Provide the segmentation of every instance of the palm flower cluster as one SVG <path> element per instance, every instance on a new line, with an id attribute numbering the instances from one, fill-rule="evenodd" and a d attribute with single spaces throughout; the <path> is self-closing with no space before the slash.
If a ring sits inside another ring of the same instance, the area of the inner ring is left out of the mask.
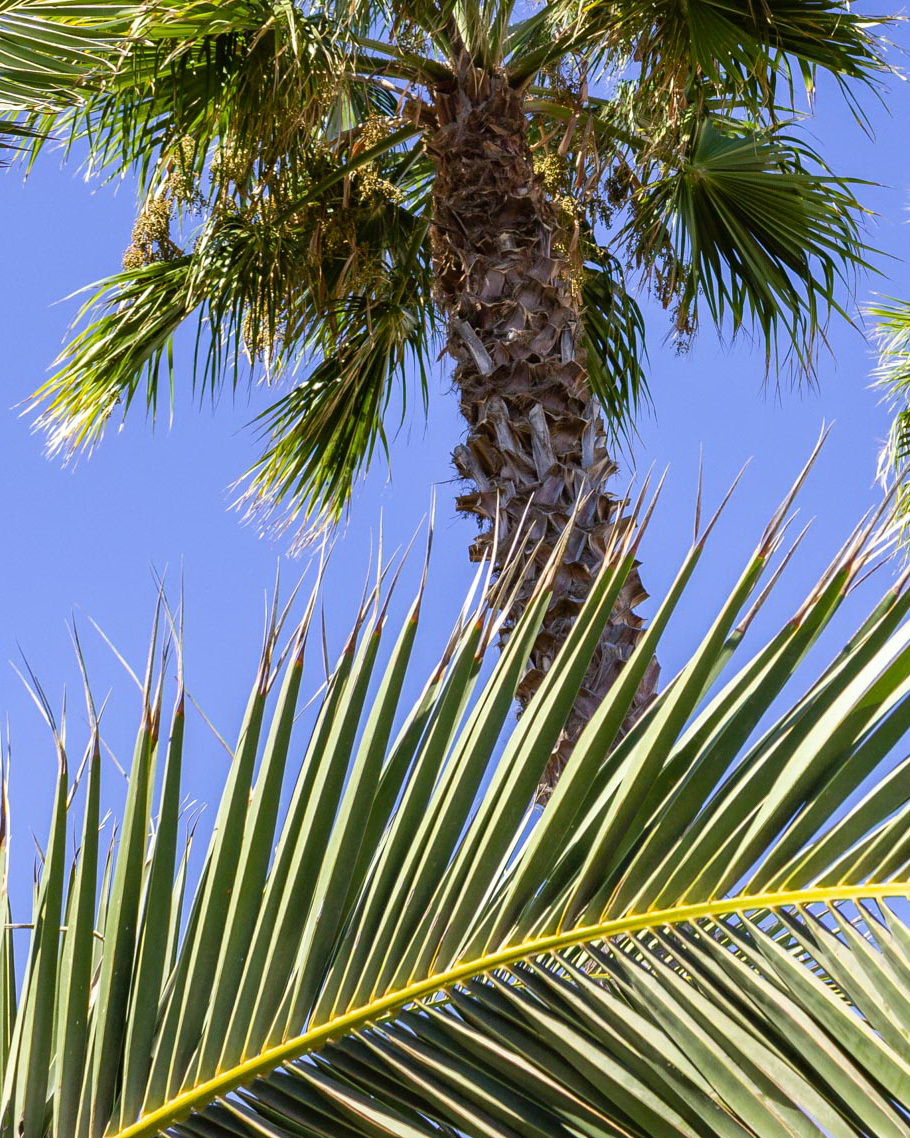
<path id="1" fill-rule="evenodd" d="M 180 256 L 182 252 L 171 239 L 171 228 L 172 206 L 167 197 L 161 196 L 147 202 L 141 211 L 133 227 L 130 244 L 124 253 L 123 260 L 123 269 L 135 269 L 160 261 L 172 260 Z"/>

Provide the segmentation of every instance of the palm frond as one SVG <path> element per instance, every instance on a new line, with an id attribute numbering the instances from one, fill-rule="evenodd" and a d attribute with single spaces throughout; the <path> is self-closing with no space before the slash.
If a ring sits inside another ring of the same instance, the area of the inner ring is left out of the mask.
<path id="1" fill-rule="evenodd" d="M 239 2 L 221 5 L 176 3 L 143 8 L 113 70 L 101 85 L 87 86 L 72 109 L 46 119 L 43 125 L 70 144 L 81 139 L 90 144 L 92 168 L 118 178 L 128 171 L 138 174 L 142 195 L 178 170 L 198 182 L 211 175 L 211 199 L 230 193 L 245 199 L 277 176 L 305 173 L 315 137 L 330 145 L 342 144 L 346 134 L 375 116 L 394 116 L 402 93 L 386 79 L 382 64 L 360 58 L 369 42 L 344 34 L 321 13 L 306 13 L 284 1 Z M 390 48 L 387 63 L 396 77 L 414 78 L 398 49 Z"/>
<path id="2" fill-rule="evenodd" d="M 37 132 L 20 121 L 13 118 L 6 118 L 0 117 L 0 166 L 7 164 L 7 160 L 2 152 L 7 151 L 11 152 L 11 157 L 25 149 L 25 140 L 33 139 L 37 136 Z"/>
<path id="3" fill-rule="evenodd" d="M 302 540 L 313 541 L 324 523 L 335 523 L 341 516 L 359 476 L 367 469 L 378 443 L 386 453 L 386 425 L 388 406 L 395 396 L 402 395 L 402 415 L 406 409 L 411 367 L 417 372 L 424 410 L 429 399 L 425 365 L 432 357 L 433 316 L 423 305 L 423 297 L 408 290 L 404 299 L 392 281 L 387 295 L 352 298 L 339 306 L 334 316 L 343 331 L 332 353 L 324 355 L 303 380 L 257 418 L 261 434 L 267 441 L 265 452 L 245 478 L 250 482 L 242 500 L 254 513 L 279 514 L 282 528 L 295 525 Z"/>
<path id="4" fill-rule="evenodd" d="M 150 7 L 134 30 L 134 39 L 117 69 L 100 90 L 84 100 L 84 105 L 56 121 L 57 134 L 90 140 L 93 166 L 115 177 L 132 168 L 139 174 L 142 191 L 179 163 L 182 172 L 200 178 L 214 158 L 235 174 L 235 184 L 246 188 L 278 163 L 293 164 L 310 131 L 346 96 L 349 77 L 344 59 L 323 19 L 304 17 L 294 6 L 283 4 L 243 4 Z M 192 152 L 187 154 L 186 139 L 193 140 Z M 224 172 L 213 189 L 220 190 Z"/>
<path id="5" fill-rule="evenodd" d="M 872 250 L 863 242 L 859 224 L 863 211 L 848 180 L 833 176 L 806 143 L 778 127 L 753 131 L 707 119 L 697 123 L 683 156 L 635 190 L 623 238 L 666 305 L 676 305 L 677 330 L 684 338 L 698 324 L 700 303 L 706 305 L 712 321 L 721 330 L 755 332 L 765 349 L 767 366 L 788 362 L 811 375 L 827 321 L 834 312 L 846 316 L 839 290 L 849 290 L 856 274 L 867 267 Z"/>
<path id="6" fill-rule="evenodd" d="M 83 825 L 69 818 L 66 751 L 61 741 L 57 800 L 18 1007 L 7 997 L 0 1040 L 8 1039 L 2 1102 L 4 1129 L 34 1138 L 50 1134 L 310 1135 L 661 1136 L 898 1138 L 910 1108 L 910 933 L 907 926 L 910 765 L 893 757 L 910 724 L 910 593 L 891 588 L 848 643 L 787 711 L 763 721 L 881 542 L 871 523 L 856 530 L 802 606 L 749 660 L 733 665 L 785 527 L 789 499 L 772 521 L 690 660 L 623 740 L 615 740 L 637 687 L 702 555 L 706 538 L 698 535 L 651 627 L 586 729 L 547 808 L 531 812 L 533 792 L 636 551 L 630 528 L 616 534 L 611 555 L 560 655 L 520 720 L 508 725 L 512 699 L 550 595 L 546 576 L 486 679 L 480 665 L 497 632 L 504 596 L 466 603 L 440 659 L 413 703 L 405 697 L 422 601 L 419 594 L 383 664 L 388 605 L 376 589 L 365 600 L 303 741 L 295 727 L 313 595 L 284 655 L 278 652 L 281 620 L 273 615 L 200 876 L 183 892 L 176 837 L 183 748 L 182 668 L 168 743 L 161 734 L 162 684 L 150 667 L 121 832 L 97 900 L 97 736 L 92 732 Z M 84 843 L 73 874 L 63 853 L 71 823 Z M 5 938 L 0 975 L 11 974 Z"/>
<path id="7" fill-rule="evenodd" d="M 634 424 L 642 405 L 649 402 L 647 378 L 645 371 L 646 355 L 644 318 L 639 305 L 626 289 L 623 272 L 616 258 L 608 257 L 602 266 L 586 265 L 581 285 L 585 360 L 591 389 L 606 412 L 605 423 L 616 438 L 628 438 L 634 431 Z"/>
<path id="8" fill-rule="evenodd" d="M 308 174 L 299 178 L 289 174 L 267 194 L 245 205 L 215 205 L 190 253 L 183 255 L 159 227 L 154 246 L 142 215 L 129 254 L 141 263 L 101 284 L 82 311 L 91 320 L 63 350 L 57 371 L 34 397 L 52 451 L 70 455 L 97 443 L 113 413 L 126 413 L 140 390 L 147 411 L 153 418 L 164 399 L 160 387 L 166 375 L 172 393 L 176 379 L 171 344 L 178 327 L 195 314 L 198 321 L 196 354 L 190 384 L 200 396 L 253 379 L 260 364 L 271 383 L 286 382 L 300 369 L 305 374 L 258 420 L 268 441 L 265 453 L 252 472 L 247 503 L 285 510 L 285 519 L 338 519 L 357 478 L 384 437 L 382 417 L 394 395 L 407 400 L 407 363 L 416 364 L 425 403 L 424 370 L 435 354 L 429 249 L 421 206 L 423 173 L 412 155 L 394 150 L 407 128 L 364 147 L 355 141 L 351 158 L 312 147 Z"/>
<path id="9" fill-rule="evenodd" d="M 878 365 L 874 374 L 875 385 L 883 392 L 883 399 L 893 416 L 888 437 L 879 456 L 879 477 L 884 486 L 896 484 L 897 494 L 896 519 L 905 528 L 910 504 L 907 495 L 905 474 L 910 455 L 910 410 L 908 406 L 908 391 L 910 387 L 910 308 L 903 302 L 891 301 L 878 304 L 870 308 L 867 314 L 876 322 L 875 335 L 879 356 Z"/>
<path id="10" fill-rule="evenodd" d="M 550 62 L 570 53 L 582 53 L 595 67 L 613 65 L 622 57 L 639 65 L 641 82 L 663 88 L 670 113 L 702 81 L 753 113 L 776 106 L 781 79 L 790 88 L 785 99 L 792 107 L 794 75 L 800 78 L 812 93 L 816 69 L 836 76 L 851 103 L 854 99 L 847 81 L 873 85 L 885 73 L 884 44 L 877 34 L 878 21 L 859 15 L 848 0 L 775 0 L 732 5 L 722 0 L 696 0 L 684 6 L 665 0 L 625 0 L 621 3 L 593 2 L 580 15 L 577 6 L 557 0 L 512 29 L 510 68 L 516 82 L 527 82 Z"/>
<path id="11" fill-rule="evenodd" d="M 635 0 L 628 0 L 613 17 L 619 36 L 634 44 L 644 74 L 681 86 L 701 76 L 714 86 L 727 88 L 737 100 L 754 109 L 776 103 L 778 79 L 791 83 L 793 71 L 806 82 L 810 93 L 814 90 L 814 72 L 819 69 L 839 78 L 845 91 L 849 90 L 844 80 L 874 83 L 885 71 L 882 42 L 876 38 L 875 22 L 855 11 L 852 4 L 843 0 L 775 0 L 731 5 L 721 0 L 697 0 L 685 8 L 659 0 L 644 7 Z M 609 20 L 608 5 L 593 6 Z M 786 99 L 792 105 L 792 89 Z"/>
<path id="12" fill-rule="evenodd" d="M 37 423 L 47 434 L 49 452 L 69 457 L 80 450 L 92 450 L 117 408 L 126 413 L 145 379 L 145 406 L 154 419 L 160 398 L 159 385 L 162 361 L 167 360 L 169 372 L 172 364 L 171 346 L 174 333 L 197 306 L 190 289 L 190 258 L 184 255 L 175 260 L 155 262 L 105 281 L 84 307 L 83 314 L 100 307 L 100 315 L 72 340 L 59 358 L 60 370 L 35 394 L 33 408 L 46 403 Z"/>
<path id="13" fill-rule="evenodd" d="M 77 87 L 84 82 L 89 86 L 112 73 L 134 21 L 142 12 L 146 5 L 106 2 L 81 3 L 73 0 L 4 0 L 0 5 L 0 108 L 22 110 L 51 111 L 70 104 L 79 97 Z"/>

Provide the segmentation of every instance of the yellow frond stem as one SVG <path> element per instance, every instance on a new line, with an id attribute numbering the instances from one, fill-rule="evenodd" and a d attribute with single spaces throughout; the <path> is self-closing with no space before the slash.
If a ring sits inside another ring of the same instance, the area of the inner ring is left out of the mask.
<path id="1" fill-rule="evenodd" d="M 423 979 L 352 1010 L 245 1061 L 184 1092 L 120 1131 L 109 1133 L 108 1138 L 149 1138 L 240 1086 L 322 1046 L 406 1006 L 463 981 L 547 953 L 616 936 L 731 914 L 842 901 L 883 900 L 892 897 L 910 897 L 910 882 L 893 882 L 885 884 L 844 885 L 759 894 L 744 895 L 634 914 L 568 930 L 510 946 Z"/>

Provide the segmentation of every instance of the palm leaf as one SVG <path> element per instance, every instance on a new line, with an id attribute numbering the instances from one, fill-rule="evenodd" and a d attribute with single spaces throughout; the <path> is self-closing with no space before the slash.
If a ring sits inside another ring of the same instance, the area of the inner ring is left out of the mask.
<path id="1" fill-rule="evenodd" d="M 640 407 L 650 401 L 644 366 L 647 358 L 644 319 L 638 303 L 627 289 L 619 260 L 610 257 L 601 265 L 587 264 L 581 284 L 585 359 L 591 388 L 606 413 L 606 427 L 617 435 L 628 434 Z"/>
<path id="2" fill-rule="evenodd" d="M 226 4 L 175 4 L 146 9 L 132 30 L 134 38 L 117 69 L 98 92 L 90 92 L 83 105 L 58 118 L 54 127 L 71 141 L 84 138 L 90 142 L 93 167 L 118 175 L 130 166 L 138 172 L 143 193 L 178 163 L 183 174 L 201 175 L 217 146 L 230 147 L 233 164 L 242 163 L 244 170 L 235 174 L 238 183 L 280 162 L 301 165 L 307 134 L 350 94 L 350 68 L 323 19 L 303 16 L 292 4 Z M 192 153 L 187 155 L 184 140 L 193 139 Z"/>
<path id="3" fill-rule="evenodd" d="M 905 475 L 910 452 L 910 413 L 907 408 L 907 392 L 910 385 L 910 310 L 904 303 L 895 300 L 881 303 L 869 309 L 868 315 L 876 322 L 875 335 L 879 353 L 879 360 L 875 375 L 876 385 L 883 391 L 883 398 L 893 416 L 888 438 L 882 449 L 879 460 L 879 477 L 884 484 L 894 483 L 897 488 L 896 518 L 904 532 L 909 508 Z"/>
<path id="4" fill-rule="evenodd" d="M 775 104 L 779 78 L 790 84 L 794 73 L 803 77 L 811 92 L 815 70 L 821 68 L 836 76 L 849 99 L 848 78 L 872 85 L 884 71 L 883 45 L 875 33 L 876 22 L 860 15 L 847 0 L 775 0 L 731 4 L 723 0 L 694 0 L 684 6 L 666 0 L 607 2 L 596 0 L 580 13 L 575 5 L 558 0 L 514 28 L 511 40 L 511 72 L 517 81 L 525 81 L 551 61 L 570 52 L 583 53 L 595 64 L 604 63 L 621 50 L 640 66 L 643 82 L 654 82 L 668 94 L 671 107 L 689 83 L 705 80 L 726 92 L 726 96 L 755 112 Z"/>
<path id="5" fill-rule="evenodd" d="M 18 1007 L 6 1003 L 9 1042 L 3 1087 L 4 1130 L 38 1138 L 54 1131 L 90 1135 L 516 1135 L 761 1135 L 902 1135 L 910 1102 L 910 932 L 906 924 L 910 767 L 891 756 L 910 725 L 910 593 L 890 589 L 844 648 L 789 708 L 766 716 L 880 543 L 871 523 L 857 529 L 797 614 L 747 661 L 733 664 L 786 526 L 784 503 L 692 657 L 622 742 L 615 740 L 636 687 L 702 556 L 706 534 L 698 536 L 642 643 L 588 726 L 548 806 L 535 815 L 528 804 L 635 553 L 629 529 L 620 536 L 564 648 L 521 720 L 508 726 L 512 699 L 550 593 L 545 577 L 489 676 L 480 671 L 514 584 L 514 571 L 500 577 L 497 596 L 466 603 L 441 657 L 412 703 L 405 696 L 422 601 L 419 594 L 384 664 L 387 612 L 381 576 L 363 604 L 303 741 L 295 727 L 314 593 L 285 653 L 277 653 L 283 614 L 274 612 L 201 873 L 184 894 L 176 840 L 183 745 L 182 670 L 168 745 L 160 735 L 163 684 L 150 664 L 121 835 L 96 903 L 97 731 L 93 729 L 83 826 L 67 818 L 68 779 L 62 741 L 58 800 Z M 84 843 L 72 875 L 62 853 L 70 824 Z"/>
<path id="6" fill-rule="evenodd" d="M 809 374 L 829 315 L 842 312 L 837 288 L 866 267 L 870 251 L 861 240 L 859 225 L 861 210 L 848 181 L 831 176 L 813 150 L 778 126 L 767 130 L 743 131 L 742 126 L 708 118 L 697 123 L 682 161 L 637 189 L 623 237 L 646 273 L 655 278 L 657 291 L 666 304 L 678 301 L 678 330 L 685 336 L 698 322 L 699 303 L 704 303 L 719 329 L 729 320 L 733 333 L 754 330 L 766 349 L 768 365 L 788 360 Z"/>
<path id="7" fill-rule="evenodd" d="M 0 118 L 0 166 L 8 163 L 2 155 L 3 151 L 17 152 L 26 149 L 22 140 L 34 139 L 38 133 L 23 123 L 9 118 Z"/>
<path id="8" fill-rule="evenodd" d="M 114 413 L 125 414 L 138 398 L 153 419 L 164 401 L 162 374 L 166 375 L 172 396 L 175 381 L 172 344 L 179 327 L 195 316 L 198 325 L 193 385 L 201 396 L 238 383 L 262 361 L 272 382 L 287 388 L 258 421 L 266 441 L 265 452 L 252 471 L 246 501 L 254 509 L 282 507 L 285 524 L 303 517 L 309 522 L 339 519 L 357 478 L 385 438 L 385 413 L 394 394 L 409 390 L 409 365 L 416 364 L 422 398 L 427 401 L 425 371 L 434 356 L 436 319 L 431 300 L 429 251 L 425 223 L 406 206 L 367 193 L 345 205 L 343 184 L 357 160 L 328 175 L 337 192 L 334 208 L 325 210 L 303 187 L 290 203 L 271 196 L 269 206 L 212 215 L 189 255 L 178 250 L 101 282 L 82 310 L 91 319 L 63 350 L 58 371 L 34 396 L 51 453 L 69 455 L 96 445 Z M 637 325 L 627 332 L 620 313 L 602 318 L 610 345 L 635 337 Z M 409 184 L 414 174 L 403 161 L 402 180 Z M 286 382 L 303 365 L 304 376 Z"/>
<path id="9" fill-rule="evenodd" d="M 76 88 L 84 82 L 88 87 L 113 71 L 133 22 L 143 9 L 144 5 L 107 2 L 82 3 L 71 0 L 3 0 L 0 4 L 0 107 L 52 112 L 79 98 Z"/>

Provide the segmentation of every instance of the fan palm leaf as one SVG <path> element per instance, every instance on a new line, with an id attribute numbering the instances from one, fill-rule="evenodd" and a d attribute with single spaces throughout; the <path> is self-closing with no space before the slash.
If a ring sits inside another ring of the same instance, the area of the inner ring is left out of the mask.
<path id="1" fill-rule="evenodd" d="M 163 681 L 153 646 L 119 839 L 104 859 L 98 825 L 101 739 L 91 701 L 83 796 L 73 796 L 61 730 L 56 801 L 18 998 L 13 985 L 11 931 L 0 939 L 4 1132 L 25 1135 L 357 1135 L 893 1136 L 904 1134 L 910 1099 L 910 933 L 907 928 L 910 768 L 899 749 L 910 725 L 910 597 L 899 580 L 839 653 L 783 712 L 779 698 L 882 542 L 874 521 L 859 526 L 792 619 L 740 664 L 741 641 L 775 578 L 771 564 L 784 539 L 789 500 L 775 516 L 691 658 L 619 744 L 614 740 L 665 627 L 684 603 L 709 533 L 698 533 L 666 598 L 627 666 L 580 738 L 560 784 L 542 812 L 528 805 L 637 549 L 631 531 L 617 532 L 607 563 L 555 663 L 517 724 L 509 712 L 553 584 L 545 575 L 491 671 L 480 668 L 508 602 L 501 596 L 468 598 L 441 656 L 416 698 L 409 697 L 423 587 L 389 649 L 382 575 L 365 601 L 313 714 L 308 742 L 295 729 L 315 589 L 285 651 L 277 650 L 286 613 L 274 612 L 200 874 L 188 883 L 178 840 L 184 746 L 182 668 L 169 734 L 162 727 Z M 75 827 L 80 848 L 74 868 L 66 863 L 67 831 Z M 505 593 L 519 586 L 514 564 L 494 588 Z"/>

